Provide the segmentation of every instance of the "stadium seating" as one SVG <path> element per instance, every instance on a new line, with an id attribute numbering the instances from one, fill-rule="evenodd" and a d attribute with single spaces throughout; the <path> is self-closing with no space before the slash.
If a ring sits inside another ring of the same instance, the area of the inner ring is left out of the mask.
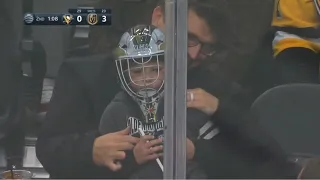
<path id="1" fill-rule="evenodd" d="M 267 91 L 258 98 L 253 104 L 251 109 L 253 114 L 260 122 L 282 146 L 284 150 L 291 154 L 294 161 L 303 162 L 304 159 L 320 156 L 320 143 L 316 140 L 320 135 L 319 126 L 320 128 L 320 113 L 319 109 L 320 105 L 320 85 L 312 84 L 290 84 L 278 86 Z"/>

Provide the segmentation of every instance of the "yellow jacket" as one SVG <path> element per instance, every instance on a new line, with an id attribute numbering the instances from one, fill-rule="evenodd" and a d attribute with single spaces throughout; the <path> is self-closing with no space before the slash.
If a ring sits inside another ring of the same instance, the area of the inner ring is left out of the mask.
<path id="1" fill-rule="evenodd" d="M 273 48 L 275 57 L 279 53 L 285 49 L 293 47 L 301 47 L 310 49 L 316 52 L 320 52 L 320 29 L 316 29 L 320 27 L 320 0 L 275 0 L 275 4 L 273 14 L 272 25 L 276 30 L 275 37 L 273 41 Z"/>

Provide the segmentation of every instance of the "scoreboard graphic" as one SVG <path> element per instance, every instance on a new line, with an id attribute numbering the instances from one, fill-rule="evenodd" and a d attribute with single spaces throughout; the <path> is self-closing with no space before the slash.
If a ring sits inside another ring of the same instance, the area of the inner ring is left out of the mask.
<path id="1" fill-rule="evenodd" d="M 68 13 L 62 14 L 57 13 L 53 14 L 39 13 L 26 13 L 23 20 L 25 25 L 86 25 L 97 26 L 104 25 L 108 26 L 111 25 L 112 16 L 111 9 L 69 9 Z"/>

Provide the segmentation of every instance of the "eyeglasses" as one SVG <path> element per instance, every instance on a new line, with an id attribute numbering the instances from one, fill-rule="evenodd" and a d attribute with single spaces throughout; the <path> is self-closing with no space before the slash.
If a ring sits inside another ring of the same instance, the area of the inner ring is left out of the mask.
<path id="1" fill-rule="evenodd" d="M 221 44 L 217 43 L 205 43 L 200 41 L 196 36 L 192 34 L 188 34 L 188 47 L 194 47 L 200 44 L 201 44 L 201 48 L 200 52 L 205 55 L 207 56 L 211 56 L 218 52 L 219 51 L 223 49 Z"/>

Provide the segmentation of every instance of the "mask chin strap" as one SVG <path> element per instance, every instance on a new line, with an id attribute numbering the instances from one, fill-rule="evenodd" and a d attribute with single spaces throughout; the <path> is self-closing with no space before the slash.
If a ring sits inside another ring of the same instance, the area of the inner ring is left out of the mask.
<path id="1" fill-rule="evenodd" d="M 159 101 L 161 94 L 159 94 L 154 90 L 145 90 L 141 93 L 144 93 L 145 96 L 147 92 L 147 95 L 149 95 L 145 98 L 137 99 L 137 101 L 143 114 L 144 114 L 144 121 L 146 124 L 153 123 L 157 122 L 158 120 L 156 117 Z M 141 95 L 140 92 L 139 94 Z M 148 92 L 149 91 L 151 92 Z"/>

